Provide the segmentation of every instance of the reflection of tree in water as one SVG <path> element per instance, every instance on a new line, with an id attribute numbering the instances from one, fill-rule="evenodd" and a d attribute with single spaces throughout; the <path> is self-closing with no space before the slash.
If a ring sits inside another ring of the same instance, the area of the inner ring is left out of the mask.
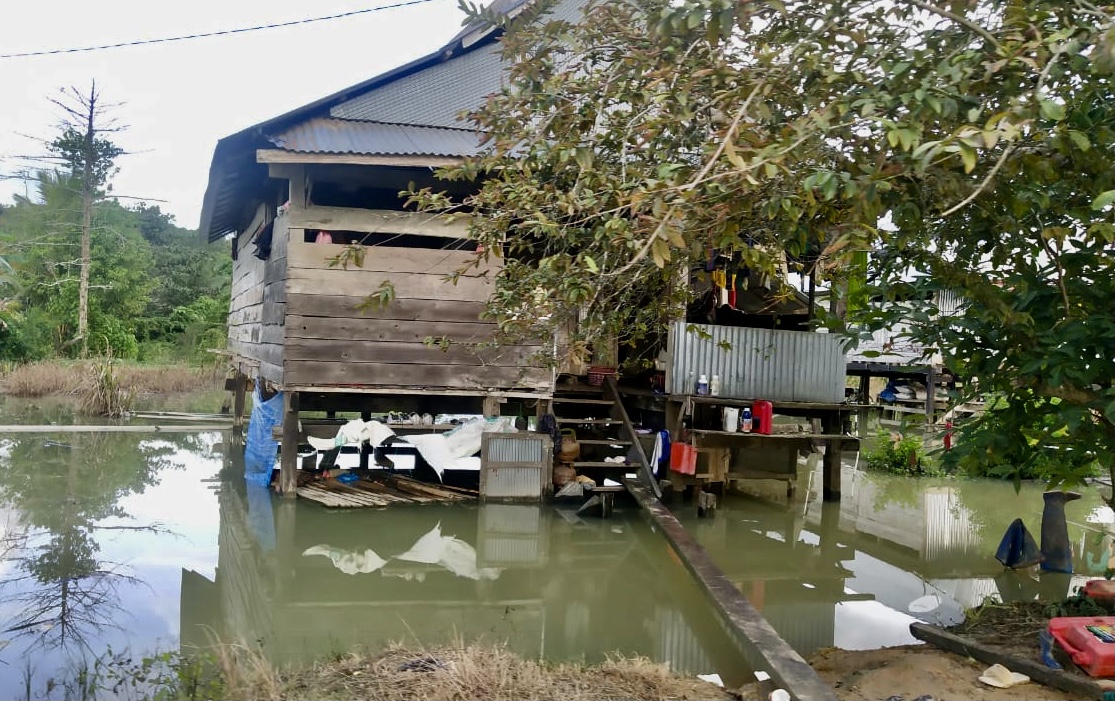
<path id="1" fill-rule="evenodd" d="M 6 441 L 5 450 L 0 452 L 0 496 L 18 516 L 22 533 L 7 544 L 17 566 L 12 575 L 0 582 L 0 606 L 15 613 L 2 625 L 5 633 L 28 638 L 31 646 L 89 648 L 90 636 L 117 625 L 122 613 L 118 595 L 120 586 L 139 584 L 139 580 L 127 574 L 120 564 L 102 559 L 96 533 L 114 530 L 158 530 L 159 524 L 134 524 L 118 502 L 125 496 L 145 490 L 163 469 L 179 467 L 173 457 L 178 450 L 207 450 L 206 437 L 187 433 L 150 442 L 129 435 L 92 433 L 68 435 L 65 443 L 30 436 Z"/>

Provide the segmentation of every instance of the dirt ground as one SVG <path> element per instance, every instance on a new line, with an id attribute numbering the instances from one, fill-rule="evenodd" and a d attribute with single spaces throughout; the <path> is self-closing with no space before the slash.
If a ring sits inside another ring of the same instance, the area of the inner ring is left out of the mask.
<path id="1" fill-rule="evenodd" d="M 997 689 L 979 682 L 978 677 L 989 665 L 928 645 L 916 645 L 864 651 L 826 650 L 815 654 L 809 661 L 822 677 L 836 689 L 839 698 L 883 700 L 895 695 L 910 701 L 924 695 L 931 695 L 935 701 L 958 699 L 997 701 L 1037 699 L 1048 700 L 1073 699 L 1078 697 L 1031 681 L 1007 690 Z M 1050 616 L 1079 616 L 1112 615 L 1112 608 L 1079 595 L 1054 604 L 1032 601 L 1004 604 L 990 602 L 970 610 L 964 622 L 952 628 L 951 632 L 1000 649 L 1019 658 L 1040 661 L 1036 643 L 1039 633 L 1046 629 Z M 1084 674 L 1063 659 L 1069 673 Z"/>
<path id="2" fill-rule="evenodd" d="M 997 689 L 981 683 L 977 678 L 988 665 L 927 645 L 914 645 L 865 651 L 825 650 L 814 655 L 809 662 L 823 679 L 834 687 L 839 699 L 882 701 L 896 695 L 910 701 L 929 694 L 936 701 L 1070 701 L 1078 697 L 1032 682 L 1007 689 Z"/>

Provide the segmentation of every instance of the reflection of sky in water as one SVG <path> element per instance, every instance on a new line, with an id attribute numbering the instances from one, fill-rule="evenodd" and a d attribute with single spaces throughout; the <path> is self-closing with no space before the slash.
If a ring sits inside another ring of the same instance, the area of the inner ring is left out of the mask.
<path id="1" fill-rule="evenodd" d="M 837 604 L 835 608 L 835 647 L 851 650 L 861 650 L 919 643 L 909 632 L 909 625 L 919 619 L 896 610 L 877 601 L 846 601 Z M 853 595 L 858 593 L 849 588 L 845 588 L 845 594 Z"/>
<path id="2" fill-rule="evenodd" d="M 217 564 L 217 497 L 202 480 L 213 477 L 220 468 L 222 459 L 158 441 L 141 441 L 141 446 L 165 448 L 154 483 L 137 493 L 130 493 L 116 502 L 126 516 L 111 516 L 95 523 L 91 535 L 98 548 L 94 555 L 100 569 L 110 571 L 110 577 L 88 576 L 74 583 L 86 590 L 109 595 L 106 604 L 93 607 L 93 618 L 111 616 L 102 628 L 85 626 L 94 656 L 109 647 L 118 650 L 176 649 L 178 645 L 182 567 L 193 569 L 212 578 Z M 13 698 L 23 693 L 23 673 L 28 667 L 33 675 L 33 694 L 41 693 L 48 677 L 57 676 L 59 670 L 72 669 L 76 658 L 81 656 L 81 648 L 39 647 L 33 636 L 19 636 L 10 631 L 2 634 L 10 643 L 0 654 L 0 698 Z M 6 623 L 18 618 L 23 611 L 11 602 L 22 595 L 55 599 L 62 585 L 58 582 L 42 583 L 29 577 L 16 559 L 33 553 L 36 547 L 51 541 L 49 532 L 31 531 L 22 550 L 12 553 L 13 558 L 0 563 L 0 573 L 5 579 L 0 617 Z M 16 525 L 20 516 L 5 506 L 0 513 L 6 525 Z M 62 495 L 47 492 L 36 497 L 61 508 Z M 10 447 L 0 447 L 0 459 L 11 459 Z M 50 633 L 59 629 L 44 623 L 35 629 Z M 201 442 L 211 448 L 219 435 L 213 434 Z M 113 436 L 107 440 L 138 441 L 138 437 Z M 156 525 L 158 532 L 140 529 Z M 43 434 L 41 443 L 47 443 L 50 434 Z"/>

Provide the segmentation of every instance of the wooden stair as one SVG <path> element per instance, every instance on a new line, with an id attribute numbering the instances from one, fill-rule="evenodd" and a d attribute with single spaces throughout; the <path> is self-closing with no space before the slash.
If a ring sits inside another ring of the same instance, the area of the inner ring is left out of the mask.
<path id="1" fill-rule="evenodd" d="M 575 391 L 562 392 L 560 386 L 552 401 L 554 414 L 560 427 L 574 429 L 581 448 L 581 456 L 571 464 L 580 475 L 587 470 L 600 485 L 606 477 L 621 481 L 624 475 L 633 472 L 640 473 L 642 478 L 658 495 L 658 486 L 651 476 L 644 451 L 637 438 L 626 412 L 619 400 L 618 389 L 613 378 L 608 378 L 602 387 L 588 389 L 579 386 Z M 605 462 L 604 457 L 625 456 L 623 463 Z M 634 457 L 633 464 L 626 461 L 627 457 Z"/>

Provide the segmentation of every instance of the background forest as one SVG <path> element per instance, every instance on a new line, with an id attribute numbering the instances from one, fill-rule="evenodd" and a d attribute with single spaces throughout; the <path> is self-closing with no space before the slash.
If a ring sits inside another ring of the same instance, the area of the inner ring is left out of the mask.
<path id="1" fill-rule="evenodd" d="M 223 348 L 232 260 L 221 244 L 204 245 L 194 231 L 177 226 L 172 217 L 146 202 L 127 207 L 112 199 L 101 199 L 93 205 L 89 299 L 89 351 L 96 356 L 109 352 L 118 359 L 212 363 L 218 359 L 206 349 Z M 81 182 L 66 172 L 43 170 L 29 183 L 25 194 L 0 207 L 0 362 L 78 357 L 82 347 L 74 341 L 78 320 L 81 219 Z"/>

